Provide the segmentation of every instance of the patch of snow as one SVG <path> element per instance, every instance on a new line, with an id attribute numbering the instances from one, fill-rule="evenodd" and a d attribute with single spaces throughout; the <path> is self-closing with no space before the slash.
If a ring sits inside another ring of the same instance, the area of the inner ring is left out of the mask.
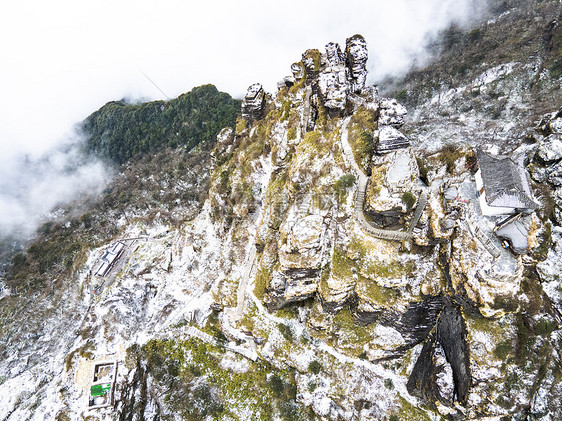
<path id="1" fill-rule="evenodd" d="M 249 361 L 245 358 L 241 358 L 234 356 L 236 354 L 226 353 L 219 363 L 220 367 L 224 370 L 229 370 L 236 373 L 244 373 L 248 372 L 249 368 Z"/>
<path id="2" fill-rule="evenodd" d="M 471 82 L 473 86 L 481 86 L 489 84 L 495 81 L 501 77 L 510 74 L 518 63 L 516 62 L 513 62 L 502 64 L 487 70 L 481 74 Z"/>
<path id="3" fill-rule="evenodd" d="M 537 269 L 542 283 L 543 289 L 547 296 L 556 303 L 560 305 L 562 302 L 562 287 L 560 273 L 560 269 L 562 266 L 562 227 L 553 227 L 552 234 L 553 245 L 549 251 L 546 260 L 537 264 Z"/>
<path id="4" fill-rule="evenodd" d="M 13 419 L 28 419 L 28 412 L 23 409 L 20 404 L 21 402 L 32 395 L 37 390 L 37 380 L 30 371 L 26 371 L 21 374 L 5 380 L 0 386 L 0 418 L 4 420 L 10 417 Z M 14 412 L 17 406 L 17 411 L 18 417 L 14 417 Z"/>
<path id="5" fill-rule="evenodd" d="M 408 151 L 399 151 L 396 155 L 391 166 L 387 169 L 387 179 L 390 184 L 398 185 L 409 181 L 411 173 L 410 164 L 410 156 Z"/>
<path id="6" fill-rule="evenodd" d="M 4 282 L 0 280 L 0 300 L 5 297 L 9 295 L 10 295 L 10 291 L 8 287 L 6 286 Z"/>
<path id="7" fill-rule="evenodd" d="M 558 134 L 552 134 L 540 142 L 537 152 L 538 156 L 543 160 L 547 162 L 551 162 L 556 161 L 562 159 L 562 135 Z"/>

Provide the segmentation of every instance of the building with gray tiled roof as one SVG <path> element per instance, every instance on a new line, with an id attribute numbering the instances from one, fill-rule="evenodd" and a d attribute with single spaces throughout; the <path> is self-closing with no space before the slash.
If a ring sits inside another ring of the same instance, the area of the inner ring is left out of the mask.
<path id="1" fill-rule="evenodd" d="M 494 156 L 480 150 L 476 150 L 479 169 L 476 174 L 476 182 L 480 197 L 480 203 L 483 214 L 487 216 L 517 213 L 521 213 L 528 214 L 535 210 L 538 206 L 534 200 L 531 193 L 527 174 L 523 164 L 523 159 L 522 157 L 516 161 L 510 157 L 500 155 Z"/>

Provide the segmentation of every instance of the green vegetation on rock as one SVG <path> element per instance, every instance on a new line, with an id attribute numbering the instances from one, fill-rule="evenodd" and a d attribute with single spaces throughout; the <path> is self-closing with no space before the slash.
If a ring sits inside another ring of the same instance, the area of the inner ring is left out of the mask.
<path id="1" fill-rule="evenodd" d="M 376 122 L 374 112 L 362 106 L 355 112 L 350 120 L 349 127 L 349 141 L 356 161 L 361 169 L 367 174 L 374 149 L 373 138 L 373 133 L 376 128 Z"/>
<path id="2" fill-rule="evenodd" d="M 351 174 L 347 174 L 342 176 L 336 181 L 335 188 L 339 203 L 343 203 L 348 193 L 350 188 L 354 185 L 355 181 L 355 176 Z"/>
<path id="3" fill-rule="evenodd" d="M 296 383 L 294 370 L 278 370 L 266 362 L 245 361 L 242 357 L 233 357 L 243 366 L 247 365 L 247 369 L 234 372 L 221 366 L 221 360 L 227 356 L 222 348 L 193 339 L 185 340 L 151 340 L 139 349 L 129 349 L 128 353 L 135 353 L 138 360 L 153 377 L 164 394 L 164 398 L 172 412 L 188 420 L 213 419 L 237 419 L 236 415 L 242 410 L 249 415 L 252 420 L 269 420 L 278 419 L 285 420 L 308 419 L 309 411 L 296 402 Z"/>
<path id="4" fill-rule="evenodd" d="M 401 199 L 402 201 L 406 206 L 408 210 L 412 209 L 416 203 L 417 199 L 416 198 L 412 193 L 408 192 L 404 192 Z"/>
<path id="5" fill-rule="evenodd" d="M 143 154 L 161 147 L 170 147 L 185 146 L 190 149 L 201 144 L 212 144 L 220 130 L 226 127 L 234 127 L 240 108 L 240 101 L 233 99 L 230 95 L 220 92 L 212 85 L 203 85 L 170 101 L 156 101 L 140 104 L 128 104 L 123 101 L 111 101 L 88 117 L 82 124 L 81 129 L 87 138 L 88 149 L 97 155 L 121 164 L 137 154 Z"/>

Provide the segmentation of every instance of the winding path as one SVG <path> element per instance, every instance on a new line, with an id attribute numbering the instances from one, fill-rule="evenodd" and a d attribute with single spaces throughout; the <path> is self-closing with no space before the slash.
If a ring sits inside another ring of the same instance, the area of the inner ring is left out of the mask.
<path id="1" fill-rule="evenodd" d="M 365 217 L 363 207 L 368 180 L 368 178 L 358 166 L 352 152 L 348 139 L 348 128 L 349 118 L 345 118 L 342 129 L 341 143 L 345 158 L 356 174 L 358 179 L 358 185 L 354 202 L 354 217 L 364 231 L 371 236 L 381 239 L 399 241 L 403 241 L 411 239 L 413 235 L 413 230 L 419 221 L 428 200 L 428 194 L 426 189 L 423 189 L 418 201 L 416 209 L 406 232 L 400 231 L 388 230 L 377 228 L 370 224 Z"/>
<path id="2" fill-rule="evenodd" d="M 406 232 L 382 229 L 375 227 L 368 222 L 363 211 L 363 207 L 368 180 L 368 178 L 358 166 L 352 152 L 348 139 L 348 127 L 350 116 L 343 121 L 342 129 L 341 144 L 345 158 L 356 174 L 358 179 L 358 185 L 354 201 L 354 217 L 364 232 L 376 238 L 395 241 L 407 241 L 413 237 L 413 231 L 420 219 L 428 200 L 428 194 L 427 189 L 423 189 L 420 195 L 416 209 Z M 244 302 L 247 294 L 246 290 L 254 268 L 256 260 L 256 248 L 252 236 L 250 240 L 250 250 L 245 262 L 242 277 L 239 283 L 237 291 L 237 307 L 232 311 L 231 316 L 233 321 L 240 321 L 243 315 Z M 257 222 L 261 216 L 261 209 L 256 220 Z"/>

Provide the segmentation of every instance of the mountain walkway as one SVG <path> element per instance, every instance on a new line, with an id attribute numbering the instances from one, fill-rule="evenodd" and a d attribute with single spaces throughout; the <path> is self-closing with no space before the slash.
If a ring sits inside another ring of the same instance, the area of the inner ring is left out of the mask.
<path id="1" fill-rule="evenodd" d="M 413 216 L 406 232 L 400 231 L 381 229 L 373 226 L 366 218 L 363 209 L 368 180 L 368 178 L 362 170 L 358 166 L 352 152 L 351 146 L 348 140 L 347 119 L 342 129 L 341 143 L 345 158 L 353 169 L 358 178 L 358 184 L 354 202 L 354 215 L 356 220 L 362 229 L 368 234 L 374 237 L 381 239 L 397 241 L 405 241 L 413 238 L 413 230 L 419 221 L 428 200 L 428 193 L 426 189 L 422 190 Z"/>
<path id="2" fill-rule="evenodd" d="M 495 258 L 500 257 L 501 251 L 497 248 L 493 242 L 477 224 L 469 217 L 464 221 L 468 227 L 470 232 L 477 238 L 488 252 Z"/>

